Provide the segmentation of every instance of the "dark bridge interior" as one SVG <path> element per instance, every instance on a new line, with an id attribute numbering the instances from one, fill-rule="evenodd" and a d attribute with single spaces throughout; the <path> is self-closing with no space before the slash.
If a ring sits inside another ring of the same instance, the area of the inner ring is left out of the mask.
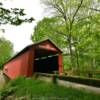
<path id="1" fill-rule="evenodd" d="M 34 72 L 45 73 L 53 73 L 54 71 L 58 71 L 58 56 L 57 52 L 43 49 L 37 48 L 35 51 L 35 57 L 34 68 Z"/>

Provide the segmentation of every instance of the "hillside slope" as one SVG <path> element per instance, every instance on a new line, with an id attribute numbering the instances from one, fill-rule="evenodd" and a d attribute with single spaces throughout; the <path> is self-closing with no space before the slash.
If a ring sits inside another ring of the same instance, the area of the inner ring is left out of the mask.
<path id="1" fill-rule="evenodd" d="M 37 100 L 35 99 L 42 100 L 56 100 L 57 98 L 61 100 L 100 100 L 100 95 L 95 94 L 86 92 L 85 90 L 79 90 L 75 89 L 68 87 L 70 88 L 66 88 L 62 86 L 58 86 L 57 84 L 48 83 L 43 81 L 37 80 L 30 78 L 31 79 L 26 79 L 22 77 L 19 77 L 14 80 L 10 81 L 0 92 L 1 96 L 0 100 L 7 100 L 9 98 L 10 98 L 9 100 L 12 100 L 17 98 L 19 100 L 21 98 L 27 100 Z"/>

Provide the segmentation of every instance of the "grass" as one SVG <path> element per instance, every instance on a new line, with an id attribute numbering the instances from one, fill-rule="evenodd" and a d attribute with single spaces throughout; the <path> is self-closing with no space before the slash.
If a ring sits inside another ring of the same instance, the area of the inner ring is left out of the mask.
<path id="1" fill-rule="evenodd" d="M 63 98 L 58 100 L 99 100 L 100 100 L 100 95 L 95 94 L 91 93 L 88 93 L 84 90 L 78 90 L 71 88 L 66 88 L 62 86 L 59 86 L 55 84 L 48 83 L 43 81 L 32 79 L 26 79 L 22 77 L 18 77 L 20 78 L 16 78 L 16 79 L 11 81 L 2 89 L 0 93 L 1 93 L 1 98 L 2 97 L 2 96 L 7 97 L 7 94 L 12 95 L 14 98 L 25 97 L 29 98 L 24 100 L 36 100 L 35 98 L 41 98 L 37 100 L 57 100 L 57 99 L 54 98 Z M 4 98 L 2 98 L 0 100 L 4 100 Z"/>

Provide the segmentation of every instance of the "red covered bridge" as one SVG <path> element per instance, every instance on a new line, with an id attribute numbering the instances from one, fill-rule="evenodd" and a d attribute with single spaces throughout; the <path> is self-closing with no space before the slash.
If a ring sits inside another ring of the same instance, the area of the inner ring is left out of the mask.
<path id="1" fill-rule="evenodd" d="M 58 71 L 60 75 L 62 72 L 62 51 L 57 47 L 48 39 L 46 40 L 45 40 L 41 42 L 34 44 L 30 45 L 25 48 L 15 56 L 7 62 L 4 65 L 3 71 L 5 75 L 6 75 L 11 79 L 12 79 L 18 76 L 23 76 L 28 77 L 33 75 L 35 73 L 33 72 L 46 73 L 52 73 L 54 71 Z"/>

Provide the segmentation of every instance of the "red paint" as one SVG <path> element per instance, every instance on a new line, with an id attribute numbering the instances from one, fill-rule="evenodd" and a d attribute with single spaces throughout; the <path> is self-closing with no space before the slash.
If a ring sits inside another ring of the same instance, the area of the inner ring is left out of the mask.
<path id="1" fill-rule="evenodd" d="M 21 64 L 22 60 L 17 59 L 16 61 L 13 61 L 5 65 L 3 71 L 10 79 L 12 79 L 19 75 L 20 75 L 21 68 Z"/>
<path id="2" fill-rule="evenodd" d="M 62 55 L 60 53 L 58 56 L 58 60 L 59 72 L 60 76 L 62 73 Z"/>
<path id="3" fill-rule="evenodd" d="M 57 51 L 57 50 L 53 45 L 48 42 L 50 41 L 48 41 L 43 43 L 37 46 L 40 48 L 47 49 L 48 50 Z"/>
<path id="4" fill-rule="evenodd" d="M 35 53 L 35 52 L 34 48 L 30 48 L 29 58 L 28 61 L 30 63 L 28 63 L 27 76 L 32 76 L 33 72 L 34 59 L 35 55 L 34 57 Z"/>
<path id="5" fill-rule="evenodd" d="M 31 51 L 28 51 L 23 54 L 14 59 L 5 65 L 4 66 L 3 72 L 10 78 L 12 79 L 16 77 L 17 76 L 21 75 L 24 76 L 28 76 L 27 73 L 28 65 L 29 61 L 28 63 L 29 56 L 29 52 Z M 7 71 L 6 72 L 6 70 L 7 70 Z"/>
<path id="6" fill-rule="evenodd" d="M 3 71 L 5 75 L 6 74 L 10 79 L 12 79 L 18 76 L 22 76 L 20 75 L 27 77 L 32 76 L 33 72 L 34 74 L 34 69 L 35 65 L 34 67 L 35 52 L 35 48 L 44 48 L 49 51 L 55 51 L 53 52 L 57 51 L 59 55 L 58 57 L 59 73 L 62 73 L 62 58 L 61 51 L 55 46 L 54 45 L 54 44 L 49 41 L 51 40 L 46 40 L 44 41 L 34 45 L 32 45 L 28 47 L 27 47 L 21 51 L 18 55 L 14 57 L 5 64 L 4 65 Z"/>

